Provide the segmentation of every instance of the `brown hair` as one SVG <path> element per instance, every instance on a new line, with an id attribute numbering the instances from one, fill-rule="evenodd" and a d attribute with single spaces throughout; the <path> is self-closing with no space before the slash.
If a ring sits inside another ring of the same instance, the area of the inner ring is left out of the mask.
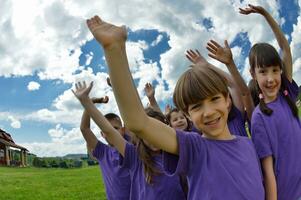
<path id="1" fill-rule="evenodd" d="M 154 155 L 158 153 L 159 152 L 155 152 L 148 147 L 143 141 L 143 140 L 136 136 L 138 155 L 139 153 L 139 157 L 143 164 L 143 168 L 145 176 L 146 181 L 148 184 L 152 184 L 152 177 L 157 175 L 161 174 L 161 171 L 156 167 L 155 162 L 153 158 Z M 145 109 L 146 114 L 151 117 L 156 119 L 166 124 L 167 124 L 167 121 L 164 115 L 161 113 L 154 110 L 150 107 L 149 107 Z"/>
<path id="2" fill-rule="evenodd" d="M 255 74 L 255 69 L 256 67 L 260 68 L 264 68 L 272 66 L 279 66 L 281 70 L 285 70 L 284 65 L 278 53 L 275 48 L 271 45 L 267 43 L 258 43 L 252 46 L 249 54 L 249 58 L 250 68 L 252 73 Z M 265 114 L 270 116 L 273 112 L 273 110 L 268 107 L 265 102 L 263 98 L 259 98 L 259 107 L 261 111 Z M 284 95 L 284 97 L 288 104 L 292 112 L 295 117 L 298 117 L 298 110 L 296 105 L 295 104 L 288 95 Z M 285 71 L 281 75 L 281 83 L 280 92 L 283 94 L 286 89 L 287 91 L 287 87 L 285 83 Z M 256 83 L 259 95 L 262 92 L 258 85 L 257 80 Z"/>
<path id="3" fill-rule="evenodd" d="M 187 70 L 179 79 L 176 85 L 173 96 L 173 100 L 176 107 L 184 113 L 188 115 L 188 105 L 196 103 L 207 98 L 215 95 L 221 93 L 226 97 L 229 93 L 227 86 L 227 80 L 221 75 L 213 69 L 209 67 L 203 66 L 202 67 L 198 66 L 194 66 Z"/>

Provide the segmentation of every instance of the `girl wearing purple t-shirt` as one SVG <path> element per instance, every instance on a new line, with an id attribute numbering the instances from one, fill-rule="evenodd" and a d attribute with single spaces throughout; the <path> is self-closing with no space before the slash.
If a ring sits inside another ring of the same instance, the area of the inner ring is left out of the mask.
<path id="1" fill-rule="evenodd" d="M 142 199 L 148 200 L 158 199 L 183 200 L 187 198 L 185 198 L 184 189 L 180 183 L 180 177 L 176 176 L 170 177 L 165 174 L 163 168 L 162 151 L 156 148 L 145 140 L 135 137 L 136 146 L 129 144 L 126 145 L 125 154 L 120 163 L 122 167 L 130 170 L 131 180 L 132 183 L 131 188 L 131 194 L 130 199 Z M 158 120 L 163 123 L 167 123 L 166 117 L 162 113 L 157 111 L 150 107 L 149 107 L 144 110 L 148 116 Z"/>
<path id="2" fill-rule="evenodd" d="M 175 105 L 191 119 L 198 129 L 202 130 L 202 136 L 197 133 L 190 132 L 186 133 L 180 130 L 176 130 L 165 124 L 146 115 L 132 78 L 127 61 L 125 44 L 126 38 L 126 31 L 125 27 L 118 27 L 103 21 L 97 16 L 87 20 L 88 27 L 97 41 L 102 45 L 109 68 L 109 73 L 115 97 L 121 114 L 127 128 L 141 138 L 159 149 L 169 153 L 164 153 L 164 167 L 167 172 L 177 176 L 180 174 L 187 174 L 189 186 L 188 199 L 225 199 L 238 200 L 245 199 L 264 200 L 264 192 L 259 165 L 254 147 L 251 141 L 247 137 L 232 136 L 227 126 L 228 108 L 230 103 L 228 90 L 225 79 L 213 70 L 207 67 L 201 68 L 196 67 L 188 70 L 182 75 L 177 84 L 174 95 L 174 99 Z M 94 104 L 90 104 L 85 106 L 91 116 L 94 117 L 97 110 L 91 108 Z"/>
<path id="3" fill-rule="evenodd" d="M 287 40 L 276 22 L 266 10 L 259 6 L 250 5 L 245 9 L 239 9 L 242 14 L 258 13 L 264 17 L 272 28 L 282 52 L 282 59 L 279 55 L 274 47 L 266 43 L 256 43 L 251 49 L 249 54 L 250 70 L 252 76 L 257 84 L 259 93 L 259 104 L 254 110 L 251 122 L 253 140 L 262 165 L 266 195 L 266 199 L 293 200 L 301 199 L 301 159 L 297 159 L 301 152 L 301 125 L 295 101 L 298 94 L 298 87 L 292 78 L 292 58 L 288 41 Z"/>

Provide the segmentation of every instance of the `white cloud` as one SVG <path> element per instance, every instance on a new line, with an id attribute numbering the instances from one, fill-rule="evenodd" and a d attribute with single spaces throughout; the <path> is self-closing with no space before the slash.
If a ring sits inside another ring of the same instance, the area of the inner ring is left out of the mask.
<path id="1" fill-rule="evenodd" d="M 41 85 L 37 82 L 32 81 L 28 83 L 27 88 L 29 91 L 39 90 L 40 86 Z"/>
<path id="2" fill-rule="evenodd" d="M 144 51 L 161 42 L 163 37 L 161 34 L 148 45 L 145 41 L 127 42 L 127 52 L 130 68 L 135 79 L 140 80 L 137 84 L 138 91 L 144 104 L 147 100 L 143 94 L 144 83 L 157 81 L 156 96 L 158 101 L 164 102 L 172 96 L 173 90 L 178 77 L 187 69 L 189 63 L 184 56 L 187 49 L 198 49 L 207 58 L 206 42 L 210 39 L 221 41 L 227 39 L 230 44 L 238 33 L 246 32 L 251 43 L 265 41 L 277 46 L 277 43 L 271 30 L 262 16 L 254 14 L 246 16 L 238 14 L 238 7 L 246 5 L 246 1 L 232 0 L 211 0 L 209 5 L 206 0 L 196 1 L 161 1 L 157 0 L 141 1 L 130 0 L 122 4 L 120 0 L 102 1 L 61 1 L 57 0 L 41 1 L 29 0 L 25 2 L 14 0 L 1 3 L 0 11 L 1 15 L 0 24 L 0 53 L 1 67 L 0 76 L 23 76 L 37 74 L 40 79 L 57 79 L 58 85 L 65 83 L 73 83 L 80 80 L 94 81 L 94 87 L 90 96 L 101 96 L 108 95 L 110 99 L 108 104 L 98 106 L 103 113 L 112 112 L 119 114 L 112 90 L 106 85 L 106 73 L 93 74 L 91 67 L 83 71 L 83 66 L 79 66 L 79 56 L 83 53 L 80 48 L 87 40 L 91 40 L 92 36 L 85 25 L 85 19 L 99 13 L 103 19 L 118 25 L 125 24 L 133 31 L 143 29 L 155 29 L 159 32 L 165 32 L 169 39 L 168 44 L 171 49 L 161 54 L 159 62 L 145 63 Z M 75 129 L 67 130 L 63 128 L 65 124 L 78 128 L 83 108 L 70 90 L 66 90 L 56 97 L 51 106 L 27 113 L 20 113 L 0 112 L 0 119 L 7 120 L 8 114 L 19 120 L 40 121 L 60 126 L 54 128 L 45 133 L 61 139 L 65 136 L 74 134 L 78 139 L 79 136 Z M 292 34 L 291 46 L 294 62 L 294 78 L 301 85 L 301 60 L 301 38 L 300 34 L 301 26 L 300 16 Z M 51 142 L 42 144 L 36 143 L 30 144 L 33 149 L 41 149 L 43 155 L 57 155 L 66 152 L 76 152 L 84 150 L 85 144 L 74 147 L 73 143 L 64 145 L 55 140 Z M 283 23 L 285 19 L 280 19 L 277 1 L 252 0 L 247 3 L 265 6 L 279 22 Z M 242 47 L 236 46 L 233 50 L 234 59 L 244 63 L 243 76 L 247 81 L 250 77 L 248 70 L 248 60 L 240 57 Z M 205 18 L 211 19 L 213 27 L 209 30 L 202 26 L 202 22 Z M 90 65 L 94 54 L 88 52 L 85 65 Z M 216 61 L 209 59 L 213 64 L 225 69 L 223 65 Z M 57 146 L 61 147 L 54 150 L 52 148 Z M 82 71 L 78 74 L 73 73 Z"/>
<path id="3" fill-rule="evenodd" d="M 156 40 L 154 40 L 151 44 L 151 46 L 155 46 L 159 44 L 162 40 L 163 38 L 162 34 L 161 34 L 157 36 Z"/>
<path id="4" fill-rule="evenodd" d="M 21 128 L 21 123 L 18 119 L 13 116 L 8 116 L 8 120 L 10 120 L 11 124 L 10 122 L 11 127 L 17 129 Z"/>

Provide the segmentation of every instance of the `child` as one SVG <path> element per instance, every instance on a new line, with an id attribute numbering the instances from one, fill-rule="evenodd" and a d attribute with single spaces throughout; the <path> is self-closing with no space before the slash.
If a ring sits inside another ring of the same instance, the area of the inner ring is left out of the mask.
<path id="1" fill-rule="evenodd" d="M 259 200 L 264 199 L 264 192 L 261 180 L 260 171 L 255 151 L 251 141 L 248 138 L 231 135 L 226 125 L 228 114 L 229 99 L 227 86 L 223 77 L 218 74 L 209 68 L 193 68 L 184 73 L 178 82 L 175 90 L 174 101 L 177 107 L 191 118 L 193 122 L 203 133 L 203 137 L 196 133 L 188 133 L 178 130 L 177 131 L 165 124 L 146 115 L 136 89 L 135 89 L 128 65 L 125 48 L 126 32 L 125 27 L 118 27 L 103 21 L 97 16 L 87 20 L 88 27 L 98 42 L 103 46 L 106 58 L 109 68 L 109 72 L 114 93 L 122 116 L 127 127 L 139 137 L 158 148 L 163 150 L 169 153 L 164 153 L 164 166 L 167 171 L 172 174 L 187 174 L 189 185 L 188 199 L 253 199 Z M 91 109 L 89 113 L 93 116 L 96 111 Z"/>
<path id="2" fill-rule="evenodd" d="M 227 79 L 230 84 L 231 94 L 231 103 L 229 115 L 228 120 L 228 126 L 231 133 L 232 134 L 243 136 L 248 136 L 245 126 L 247 121 L 250 122 L 252 113 L 254 108 L 253 102 L 249 90 L 244 81 L 237 70 L 233 60 L 231 51 L 226 41 L 225 42 L 225 48 L 222 47 L 216 42 L 212 40 L 207 44 L 207 49 L 210 51 L 209 56 L 214 58 L 225 64 L 229 70 L 231 72 L 232 76 L 208 63 L 201 55 L 197 49 L 196 52 L 192 50 L 187 51 L 186 57 L 192 62 L 196 64 L 198 63 L 200 66 L 208 64 L 211 68 L 215 70 Z"/>
<path id="3" fill-rule="evenodd" d="M 191 127 L 191 123 L 189 119 L 184 115 L 184 113 L 177 108 L 173 108 L 167 113 L 166 117 L 169 123 L 172 128 L 177 129 L 184 131 L 190 131 Z"/>
<path id="4" fill-rule="evenodd" d="M 121 168 L 119 165 L 119 152 L 114 148 L 110 146 L 104 144 L 98 140 L 90 128 L 90 117 L 85 109 L 82 117 L 81 124 L 80 128 L 83 136 L 87 142 L 88 150 L 98 160 L 105 186 L 107 197 L 110 200 L 128 200 L 130 196 L 130 188 L 131 184 L 129 170 L 125 168 Z M 122 128 L 122 124 L 120 118 L 116 114 L 110 113 L 104 116 L 110 124 L 114 127 L 117 133 L 123 136 L 124 132 Z M 107 96 L 104 98 L 98 98 L 92 99 L 93 103 L 108 103 L 108 98 Z M 103 128 L 101 132 L 105 139 L 107 135 Z M 107 140 L 109 144 L 110 144 L 110 140 Z"/>
<path id="5" fill-rule="evenodd" d="M 80 82 L 76 84 L 76 91 L 73 91 L 75 95 L 80 101 L 87 111 L 95 121 L 96 124 L 103 130 L 105 130 L 105 137 L 110 145 L 116 148 L 121 155 L 118 159 L 114 160 L 113 164 L 119 166 L 118 170 L 122 169 L 124 170 L 128 169 L 130 176 L 130 195 L 126 198 L 135 200 L 138 199 L 160 199 L 181 200 L 185 199 L 184 193 L 181 187 L 179 177 L 170 177 L 162 173 L 163 166 L 162 165 L 162 156 L 161 152 L 146 141 L 136 138 L 136 142 L 137 147 L 132 144 L 126 142 L 126 140 L 119 135 L 117 131 L 111 126 L 100 112 L 96 108 L 91 101 L 88 96 L 93 84 L 91 83 L 87 89 L 85 82 L 82 85 Z M 148 107 L 147 114 L 163 122 L 166 121 L 163 114 L 152 110 Z M 94 153 L 95 157 L 101 156 L 103 153 L 95 148 Z M 108 173 L 107 176 L 112 179 L 112 174 Z M 120 179 L 122 178 L 122 174 L 120 174 Z M 116 126 L 118 124 L 111 124 Z"/>
<path id="6" fill-rule="evenodd" d="M 288 42 L 278 25 L 268 12 L 263 7 L 250 5 L 248 7 L 239 11 L 243 14 L 258 13 L 264 17 L 272 28 L 282 52 L 282 60 L 275 48 L 266 43 L 256 43 L 251 49 L 249 54 L 250 70 L 252 77 L 258 84 L 260 101 L 253 113 L 251 123 L 253 140 L 262 165 L 266 194 L 266 199 L 293 200 L 301 199 L 301 161 L 298 157 L 301 153 L 301 124 L 298 115 L 298 111 L 294 103 L 298 94 L 298 87 L 292 78 L 292 58 Z"/>

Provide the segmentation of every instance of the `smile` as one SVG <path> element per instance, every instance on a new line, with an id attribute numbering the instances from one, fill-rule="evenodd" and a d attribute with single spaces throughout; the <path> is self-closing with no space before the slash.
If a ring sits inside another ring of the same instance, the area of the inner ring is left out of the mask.
<path id="1" fill-rule="evenodd" d="M 206 125 L 214 125 L 218 123 L 221 118 L 220 116 L 219 118 L 218 118 L 214 120 L 209 121 L 204 123 Z"/>

